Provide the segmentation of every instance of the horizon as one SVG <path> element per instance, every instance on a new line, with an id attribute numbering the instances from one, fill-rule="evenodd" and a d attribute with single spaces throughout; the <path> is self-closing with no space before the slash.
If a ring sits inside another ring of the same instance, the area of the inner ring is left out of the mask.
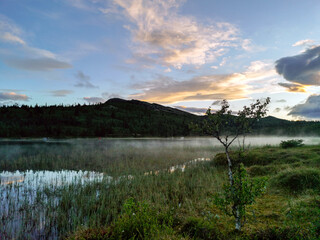
<path id="1" fill-rule="evenodd" d="M 49 1 L 31 0 L 27 3 L 16 0 L 0 2 L 0 105 L 29 105 L 90 104 L 104 102 L 111 98 L 133 99 L 172 107 L 192 113 L 201 114 L 210 106 L 216 110 L 221 99 L 227 99 L 231 105 L 231 109 L 236 111 L 256 99 L 271 98 L 268 115 L 287 120 L 320 120 L 320 30 L 318 29 L 320 2 L 312 0 L 302 2 L 297 0 L 259 2 L 247 1 L 213 1 L 169 0 L 163 1 L 141 0 L 83 0 Z"/>

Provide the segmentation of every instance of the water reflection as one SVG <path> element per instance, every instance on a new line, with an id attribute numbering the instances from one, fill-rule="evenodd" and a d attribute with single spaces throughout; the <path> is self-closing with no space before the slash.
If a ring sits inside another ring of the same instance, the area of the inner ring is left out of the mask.
<path id="1" fill-rule="evenodd" d="M 112 180 L 112 177 L 105 176 L 101 173 L 85 171 L 42 171 L 10 172 L 6 171 L 0 173 L 0 239 L 20 239 L 22 235 L 24 239 L 55 239 L 59 236 L 57 226 L 52 219 L 54 220 L 55 210 L 59 203 L 59 198 L 57 192 L 61 186 L 65 186 L 71 184 L 85 184 L 104 180 L 108 182 Z"/>

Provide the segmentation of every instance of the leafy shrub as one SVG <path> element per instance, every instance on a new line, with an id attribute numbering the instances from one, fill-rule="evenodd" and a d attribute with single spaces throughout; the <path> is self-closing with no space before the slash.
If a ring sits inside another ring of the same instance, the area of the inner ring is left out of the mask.
<path id="1" fill-rule="evenodd" d="M 236 224 L 240 226 L 240 229 L 244 225 L 245 221 L 246 213 L 246 207 L 254 203 L 256 198 L 265 192 L 267 179 L 265 178 L 260 178 L 250 179 L 242 163 L 241 163 L 238 168 L 234 173 L 233 184 L 226 184 L 223 186 L 224 190 L 222 194 L 215 194 L 213 199 L 216 206 L 218 207 L 228 215 L 231 216 L 235 216 Z"/>
<path id="2" fill-rule="evenodd" d="M 111 239 L 154 239 L 154 236 L 158 235 L 162 229 L 167 228 L 166 221 L 160 222 L 157 214 L 155 210 L 150 207 L 147 203 L 141 202 L 136 202 L 132 197 L 125 202 L 124 207 L 124 212 L 115 222 L 113 226 L 112 235 Z"/>
<path id="3" fill-rule="evenodd" d="M 300 193 L 308 189 L 319 190 L 320 190 L 320 174 L 319 170 L 306 168 L 305 169 L 301 168 L 300 169 L 288 170 L 283 171 L 276 175 L 272 180 L 273 185 L 280 187 L 294 193 Z"/>
<path id="4" fill-rule="evenodd" d="M 284 149 L 289 148 L 300 147 L 304 145 L 303 142 L 303 140 L 301 139 L 291 139 L 293 140 L 281 141 L 280 146 L 282 148 L 286 148 Z"/>

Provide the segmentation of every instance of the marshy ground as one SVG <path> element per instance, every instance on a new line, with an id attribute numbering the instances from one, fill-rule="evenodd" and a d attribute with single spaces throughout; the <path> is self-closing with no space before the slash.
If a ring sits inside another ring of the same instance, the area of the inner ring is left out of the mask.
<path id="1" fill-rule="evenodd" d="M 0 184 L 2 209 L 0 218 L 1 224 L 0 233 L 2 238 L 45 239 L 69 238 L 74 239 L 128 239 L 132 237 L 146 239 L 318 239 L 320 230 L 320 147 L 315 145 L 284 149 L 276 146 L 283 138 L 278 138 L 274 142 L 260 141 L 258 146 L 254 146 L 255 139 L 247 139 L 253 143 L 246 155 L 246 169 L 252 178 L 268 177 L 268 191 L 247 209 L 248 214 L 246 224 L 240 234 L 233 231 L 233 219 L 222 213 L 213 203 L 212 198 L 214 194 L 222 190 L 222 186 L 227 180 L 224 154 L 216 154 L 222 151 L 218 144 L 213 144 L 213 139 L 180 139 L 108 140 L 104 139 L 52 141 L 48 143 L 36 143 L 28 142 L 4 143 L 0 145 L 0 166 L 2 170 L 13 171 L 19 170 L 23 180 L 17 177 L 10 182 L 9 173 L 2 172 Z M 61 175 L 54 175 L 48 184 L 48 177 L 39 178 L 39 174 L 62 170 L 70 170 Z M 198 158 L 210 158 L 211 161 L 199 161 L 187 164 L 183 170 L 169 171 L 174 166 L 184 164 Z M 26 169 L 36 171 L 32 180 L 27 181 Z M 312 141 L 318 145 L 317 139 L 305 139 L 307 143 Z M 35 182 L 39 183 L 37 187 L 33 186 Z M 29 182 L 29 187 L 24 186 Z"/>

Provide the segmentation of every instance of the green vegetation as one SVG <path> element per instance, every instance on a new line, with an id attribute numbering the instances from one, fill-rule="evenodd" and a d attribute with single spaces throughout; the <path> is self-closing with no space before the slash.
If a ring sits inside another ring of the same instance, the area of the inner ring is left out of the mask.
<path id="1" fill-rule="evenodd" d="M 79 105 L 65 106 L 61 105 L 47 106 L 37 106 L 32 107 L 27 105 L 3 106 L 0 107 L 0 138 L 41 137 L 53 137 L 57 138 L 76 137 L 131 137 L 154 136 L 166 137 L 177 136 L 188 136 L 193 133 L 188 127 L 191 122 L 196 123 L 204 122 L 205 117 L 201 116 L 197 116 L 177 109 L 135 100 L 128 101 L 120 99 L 111 99 L 104 103 L 93 105 Z M 288 135 L 295 136 L 299 135 L 316 136 L 320 135 L 320 122 L 296 121 L 290 121 L 279 119 L 272 117 L 266 117 L 259 121 L 253 130 L 253 134 L 278 135 Z M 203 131 L 197 135 L 206 135 Z"/>
<path id="2" fill-rule="evenodd" d="M 227 184 L 224 185 L 222 194 L 216 194 L 214 197 L 214 202 L 222 211 L 228 215 L 236 218 L 236 223 L 240 224 L 235 226 L 238 231 L 244 226 L 247 212 L 246 211 L 247 207 L 255 202 L 257 197 L 265 193 L 266 187 L 266 178 L 261 178 L 251 179 L 248 177 L 246 169 L 244 167 L 243 163 L 240 163 L 237 170 L 234 174 L 233 185 Z M 236 227 L 239 226 L 239 229 Z"/>
<path id="3" fill-rule="evenodd" d="M 256 202 L 247 207 L 246 223 L 241 232 L 233 232 L 233 222 L 231 217 L 223 214 L 220 208 L 209 200 L 215 193 L 223 193 L 222 183 L 227 182 L 227 177 L 223 174 L 227 167 L 214 164 L 216 157 L 212 162 L 200 163 L 193 167 L 188 169 L 183 173 L 179 171 L 172 174 L 161 174 L 157 176 L 146 176 L 142 184 L 140 177 L 129 182 L 131 187 L 129 202 L 133 203 L 132 196 L 136 205 L 142 209 L 135 212 L 142 211 L 144 204 L 148 206 L 143 212 L 148 212 L 149 216 L 153 217 L 152 221 L 142 213 L 138 213 L 142 217 L 136 220 L 136 215 L 127 214 L 126 205 L 123 201 L 116 217 L 103 227 L 89 226 L 85 229 L 81 228 L 69 235 L 69 239 L 93 239 L 102 232 L 101 239 L 112 239 L 116 226 L 122 226 L 123 221 L 131 226 L 142 221 L 152 226 L 157 225 L 162 232 L 154 231 L 152 227 L 146 229 L 149 235 L 143 239 L 280 239 L 320 239 L 320 207 L 319 188 L 314 179 L 318 179 L 320 167 L 320 153 L 319 146 L 304 146 L 299 148 L 284 149 L 276 147 L 265 147 L 252 149 L 247 155 L 253 159 L 246 168 L 253 179 L 260 179 L 261 174 L 270 180 L 265 194 L 257 198 Z M 302 176 L 301 190 L 293 192 L 291 186 L 287 186 L 281 176 L 291 177 L 297 175 Z M 298 160 L 294 162 L 286 161 L 286 157 L 291 158 L 295 155 Z M 262 165 L 258 165 L 260 157 L 267 158 Z M 121 239 L 128 239 L 135 235 L 129 235 Z M 312 166 L 314 170 L 312 173 L 308 170 Z M 314 178 L 308 178 L 317 172 Z M 121 184 L 119 191 L 124 187 Z M 221 155 L 217 155 L 218 160 Z"/>
<path id="4" fill-rule="evenodd" d="M 303 140 L 301 139 L 291 139 L 293 140 L 281 141 L 280 146 L 283 148 L 290 148 L 303 146 L 303 142 L 302 144 Z"/>
<path id="5" fill-rule="evenodd" d="M 309 189 L 315 191 L 320 191 L 320 173 L 319 169 L 307 168 L 300 168 L 296 169 L 293 169 L 282 171 L 278 174 L 272 179 L 275 186 L 277 186 L 285 190 L 289 193 L 294 193 L 292 194 L 304 192 Z"/>
<path id="6" fill-rule="evenodd" d="M 46 222 L 42 237 L 48 237 L 58 233 L 61 239 L 120 239 L 129 239 L 133 237 L 147 239 L 253 239 L 320 239 L 320 203 L 319 190 L 320 146 L 305 146 L 285 149 L 267 146 L 244 152 L 247 160 L 243 163 L 248 174 L 247 178 L 254 181 L 264 177 L 269 179 L 266 193 L 256 198 L 256 202 L 246 207 L 246 223 L 240 232 L 235 232 L 233 218 L 225 214 L 212 200 L 215 194 L 224 194 L 223 186 L 228 180 L 225 172 L 228 167 L 224 164 L 217 164 L 224 155 L 218 153 L 212 161 L 195 163 L 187 166 L 184 172 L 178 169 L 172 173 L 168 171 L 153 172 L 145 176 L 144 170 L 153 170 L 157 167 L 163 167 L 189 160 L 188 155 L 196 157 L 213 154 L 208 148 L 161 148 L 152 158 L 151 149 L 133 153 L 139 149 L 128 150 L 123 155 L 127 160 L 121 161 L 119 156 L 112 166 L 110 161 L 103 162 L 101 159 L 87 158 L 85 154 L 76 168 L 86 169 L 86 167 L 94 169 L 102 164 L 108 165 L 113 173 L 114 180 L 106 178 L 102 181 L 84 185 L 77 182 L 55 188 L 45 188 L 37 193 L 36 201 L 32 203 L 26 198 L 20 211 L 24 216 L 22 220 L 36 228 L 39 218 L 36 212 L 43 211 Z M 29 165 L 33 165 L 32 161 L 39 162 L 38 156 L 34 153 L 20 149 Z M 62 145 L 54 148 L 57 164 L 61 166 L 57 155 L 65 153 Z M 33 228 L 29 227 L 20 234 L 28 235 Z M 116 155 L 121 154 L 114 148 L 107 148 Z M 78 156 L 76 152 L 83 148 L 82 144 L 79 148 L 70 148 Z M 140 170 L 150 160 L 155 167 L 148 166 Z M 6 189 L 12 190 L 17 185 L 6 185 Z M 291 184 L 291 179 L 297 179 L 298 184 Z M 93 151 L 92 156 L 102 149 L 97 148 Z M 237 152 L 231 152 L 231 156 L 237 158 Z M 1 218 L 1 227 L 5 221 L 9 218 Z M 167 163 L 165 158 L 170 157 L 172 153 L 171 160 Z M 46 168 L 59 168 L 53 164 Z M 84 147 L 82 154 L 89 149 Z M 73 154 L 66 156 L 61 163 Z M 14 199 L 4 200 L 13 203 Z M 130 164 L 131 170 L 125 165 Z M 161 153 L 164 157 L 161 162 Z"/>

